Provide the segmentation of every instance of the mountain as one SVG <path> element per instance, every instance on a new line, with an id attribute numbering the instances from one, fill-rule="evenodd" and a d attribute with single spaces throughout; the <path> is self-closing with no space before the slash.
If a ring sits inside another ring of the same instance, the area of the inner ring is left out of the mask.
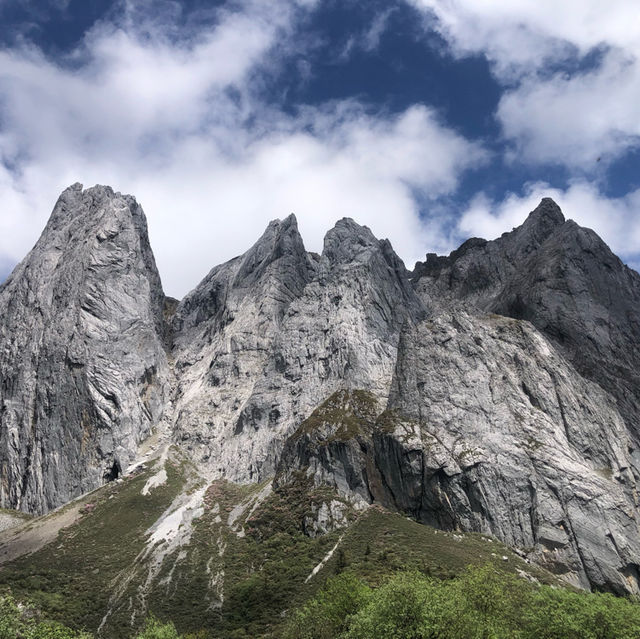
<path id="1" fill-rule="evenodd" d="M 68 623 L 120 637 L 148 611 L 169 611 L 186 630 L 217 626 L 221 633 L 274 631 L 290 604 L 312 595 L 316 576 L 347 560 L 360 571 L 393 569 L 385 558 L 396 553 L 444 574 L 464 562 L 504 556 L 507 567 L 543 580 L 624 593 L 640 593 L 640 512 L 638 505 L 640 275 L 627 268 L 595 233 L 565 219 L 556 203 L 546 198 L 521 226 L 493 241 L 472 238 L 448 256 L 429 255 L 409 272 L 389 244 L 352 220 L 342 219 L 326 234 L 322 255 L 306 252 L 294 216 L 272 223 L 248 252 L 215 268 L 180 302 L 165 297 L 149 243 L 144 215 L 136 200 L 105 187 L 73 185 L 62 194 L 39 241 L 0 289 L 0 505 L 45 517 L 23 523 L 14 517 L 0 536 L 0 581 L 33 596 Z M 81 602 L 61 608 L 45 592 Z M 47 587 L 34 587 L 29 577 L 35 570 Z"/>
<path id="2" fill-rule="evenodd" d="M 293 215 L 283 221 L 271 223 L 262 238 L 244 255 L 213 270 L 198 287 L 178 305 L 172 324 L 174 331 L 174 354 L 179 382 L 174 432 L 196 462 L 219 476 L 236 481 L 260 481 L 273 474 L 284 440 L 310 412 L 332 393 L 343 387 L 369 388 L 384 402 L 389 393 L 401 329 L 408 319 L 421 313 L 421 304 L 410 285 L 406 270 L 387 242 L 379 242 L 367 228 L 343 219 L 327 234 L 322 256 L 306 253 Z"/>
<path id="3" fill-rule="evenodd" d="M 165 332 L 163 316 L 164 295 L 148 239 L 145 215 L 133 198 L 114 193 L 108 186 L 84 190 L 78 183 L 61 194 L 48 223 L 36 245 L 0 288 L 0 502 L 3 506 L 41 514 L 121 474 L 134 457 L 138 444 L 149 435 L 153 426 L 161 420 L 167 398 L 169 371 L 164 341 Z"/>
<path id="4" fill-rule="evenodd" d="M 640 407 L 640 354 L 635 345 L 640 341 L 640 275 L 623 264 L 594 232 L 565 219 L 558 206 L 546 197 L 522 226 L 492 242 L 476 239 L 469 240 L 448 257 L 427 256 L 427 262 L 417 264 L 412 280 L 422 296 L 458 300 L 477 309 L 531 322 L 572 364 L 579 374 L 599 385 L 614 397 L 637 448 L 640 431 L 638 418 Z"/>

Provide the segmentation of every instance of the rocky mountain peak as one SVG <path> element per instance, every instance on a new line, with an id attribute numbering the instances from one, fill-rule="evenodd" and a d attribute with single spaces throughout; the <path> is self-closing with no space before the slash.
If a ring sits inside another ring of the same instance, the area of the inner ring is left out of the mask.
<path id="1" fill-rule="evenodd" d="M 57 228 L 62 225 L 70 223 L 72 220 L 86 216 L 88 211 L 93 215 L 98 214 L 101 209 L 105 212 L 109 209 L 109 201 L 119 200 L 121 204 L 131 207 L 132 214 L 135 210 L 135 206 L 130 206 L 135 203 L 135 197 L 128 195 L 124 195 L 118 192 L 114 192 L 110 186 L 98 185 L 85 189 L 81 183 L 75 183 L 61 193 L 51 214 L 46 228 Z"/>
<path id="2" fill-rule="evenodd" d="M 542 199 L 540 203 L 529 215 L 523 224 L 513 233 L 518 235 L 514 240 L 514 248 L 520 253 L 530 252 L 542 244 L 557 228 L 565 223 L 565 218 L 560 208 L 552 199 L 547 197 Z"/>
<path id="3" fill-rule="evenodd" d="M 350 218 L 341 218 L 332 229 L 328 231 L 324 239 L 324 247 L 322 255 L 330 264 L 344 264 L 356 260 L 363 260 L 374 251 L 379 250 L 380 243 L 368 227 L 360 225 Z"/>
<path id="4" fill-rule="evenodd" d="M 135 199 L 101 186 L 83 190 L 79 183 L 63 192 L 40 239 L 0 290 L 0 433 L 0 504 L 41 513 L 119 474 L 135 455 L 136 447 L 162 413 L 166 366 L 162 287 L 148 239 L 145 215 Z"/>
<path id="5" fill-rule="evenodd" d="M 270 315 L 280 318 L 292 300 L 300 294 L 315 272 L 317 259 L 306 251 L 298 228 L 296 216 L 292 214 L 282 220 L 274 220 L 270 222 L 262 235 L 246 253 L 212 269 L 200 284 L 180 302 L 173 324 L 179 340 L 187 335 L 188 329 L 209 322 L 209 333 L 230 322 L 246 299 L 250 304 L 267 305 L 271 307 Z"/>
<path id="6" fill-rule="evenodd" d="M 565 218 L 559 205 L 551 197 L 543 197 L 536 208 L 530 212 L 527 218 L 523 224 L 524 227 L 535 225 L 545 224 L 551 227 L 565 223 Z"/>
<path id="7" fill-rule="evenodd" d="M 312 267 L 301 236 L 298 229 L 297 220 L 294 214 L 290 214 L 286 219 L 271 221 L 262 236 L 243 257 L 233 283 L 234 286 L 249 286 L 262 277 L 271 264 L 278 262 L 278 271 L 281 277 L 292 276 L 297 280 L 299 275 L 305 281 Z"/>

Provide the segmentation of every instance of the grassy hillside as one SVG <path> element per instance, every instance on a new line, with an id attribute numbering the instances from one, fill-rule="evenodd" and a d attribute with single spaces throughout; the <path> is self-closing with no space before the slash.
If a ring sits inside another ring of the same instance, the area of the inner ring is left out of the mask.
<path id="1" fill-rule="evenodd" d="M 107 610 L 110 595 L 124 568 L 131 565 L 144 546 L 144 533 L 158 518 L 183 487 L 182 469 L 169 461 L 166 467 L 168 479 L 165 485 L 159 487 L 147 496 L 140 495 L 149 473 L 144 473 L 128 478 L 121 483 L 114 483 L 44 518 L 53 524 L 64 515 L 64 509 L 78 508 L 80 516 L 69 526 L 62 529 L 54 540 L 40 549 L 5 564 L 0 571 L 0 585 L 11 589 L 15 596 L 29 598 L 50 617 L 75 627 L 96 630 Z M 129 631 L 128 619 L 123 615 L 113 620 L 113 636 L 122 636 Z M 38 519 L 23 528 L 22 535 L 26 538 Z"/>
<path id="2" fill-rule="evenodd" d="M 423 574 L 447 578 L 460 573 L 469 564 L 481 565 L 493 560 L 503 573 L 528 573 L 544 581 L 553 581 L 553 577 L 527 564 L 500 543 L 481 535 L 450 533 L 435 530 L 375 506 L 358 513 L 343 504 L 349 526 L 313 538 L 303 533 L 303 521 L 317 512 L 321 504 L 339 500 L 332 490 L 314 488 L 302 477 L 283 492 L 272 492 L 270 483 L 241 486 L 219 480 L 206 486 L 187 464 L 174 455 L 165 462 L 166 482 L 158 482 L 159 468 L 150 469 L 99 490 L 71 505 L 60 511 L 26 524 L 13 539 L 14 547 L 44 521 L 50 527 L 60 520 L 71 522 L 40 548 L 5 563 L 0 570 L 0 588 L 10 589 L 16 598 L 30 598 L 49 618 L 114 639 L 129 637 L 150 612 L 164 620 L 172 620 L 180 632 L 202 631 L 201 637 L 279 637 L 288 614 L 316 594 L 328 577 L 348 570 L 374 586 L 399 569 L 419 570 Z"/>

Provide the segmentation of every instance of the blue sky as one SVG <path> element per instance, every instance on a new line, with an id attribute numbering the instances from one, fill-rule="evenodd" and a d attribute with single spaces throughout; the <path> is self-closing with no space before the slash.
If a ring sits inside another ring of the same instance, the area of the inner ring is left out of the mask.
<path id="1" fill-rule="evenodd" d="M 232 2 L 116 0 L 0 1 L 0 279 L 34 244 L 60 191 L 73 182 L 109 184 L 138 198 L 147 213 L 152 244 L 167 293 L 180 297 L 197 283 L 211 267 L 248 249 L 270 219 L 296 213 L 307 248 L 321 251 L 323 234 L 341 217 L 350 216 L 390 240 L 409 267 L 427 252 L 449 252 L 470 235 L 492 238 L 520 223 L 544 195 L 555 197 L 567 216 L 598 231 L 622 258 L 635 267 L 640 261 L 640 11 L 635 0 L 566 0 L 562 3 L 521 0 L 238 0 Z"/>

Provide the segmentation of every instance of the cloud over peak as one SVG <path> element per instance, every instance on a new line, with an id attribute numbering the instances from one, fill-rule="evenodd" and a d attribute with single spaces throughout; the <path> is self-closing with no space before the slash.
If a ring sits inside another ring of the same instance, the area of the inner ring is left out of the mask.
<path id="1" fill-rule="evenodd" d="M 189 29 L 189 38 L 174 38 L 172 22 L 155 13 L 147 21 L 133 20 L 131 4 L 115 21 L 101 21 L 89 31 L 80 46 L 64 60 L 51 59 L 33 45 L 0 52 L 2 111 L 0 182 L 13 215 L 0 221 L 0 254 L 20 259 L 34 241 L 58 192 L 71 182 L 108 183 L 118 190 L 135 194 L 147 212 L 154 249 L 167 292 L 180 297 L 214 265 L 246 249 L 269 220 L 296 211 L 307 244 L 319 249 L 324 232 L 341 216 L 354 216 L 381 236 L 389 236 L 400 253 L 413 260 L 421 255 L 426 241 L 414 192 L 431 199 L 454 190 L 463 171 L 483 161 L 485 152 L 447 127 L 430 107 L 415 105 L 398 114 L 364 106 L 356 98 L 300 107 L 290 114 L 266 103 L 256 89 L 259 74 L 268 73 L 286 53 L 288 36 L 314 4 L 284 1 L 266 3 L 250 0 L 217 12 L 210 21 Z"/>
<path id="2" fill-rule="evenodd" d="M 637 3 L 633 0 L 616 0 L 606 3 L 596 0 L 569 0 L 559 3 L 537 2 L 533 0 L 513 0 L 509 2 L 472 0 L 411 0 L 413 4 L 424 12 L 447 41 L 453 53 L 459 56 L 483 54 L 490 60 L 495 76 L 507 86 L 496 114 L 506 138 L 514 143 L 519 159 L 536 164 L 557 162 L 592 173 L 597 158 L 608 162 L 640 144 L 640 126 L 636 106 L 640 90 L 640 22 Z"/>

